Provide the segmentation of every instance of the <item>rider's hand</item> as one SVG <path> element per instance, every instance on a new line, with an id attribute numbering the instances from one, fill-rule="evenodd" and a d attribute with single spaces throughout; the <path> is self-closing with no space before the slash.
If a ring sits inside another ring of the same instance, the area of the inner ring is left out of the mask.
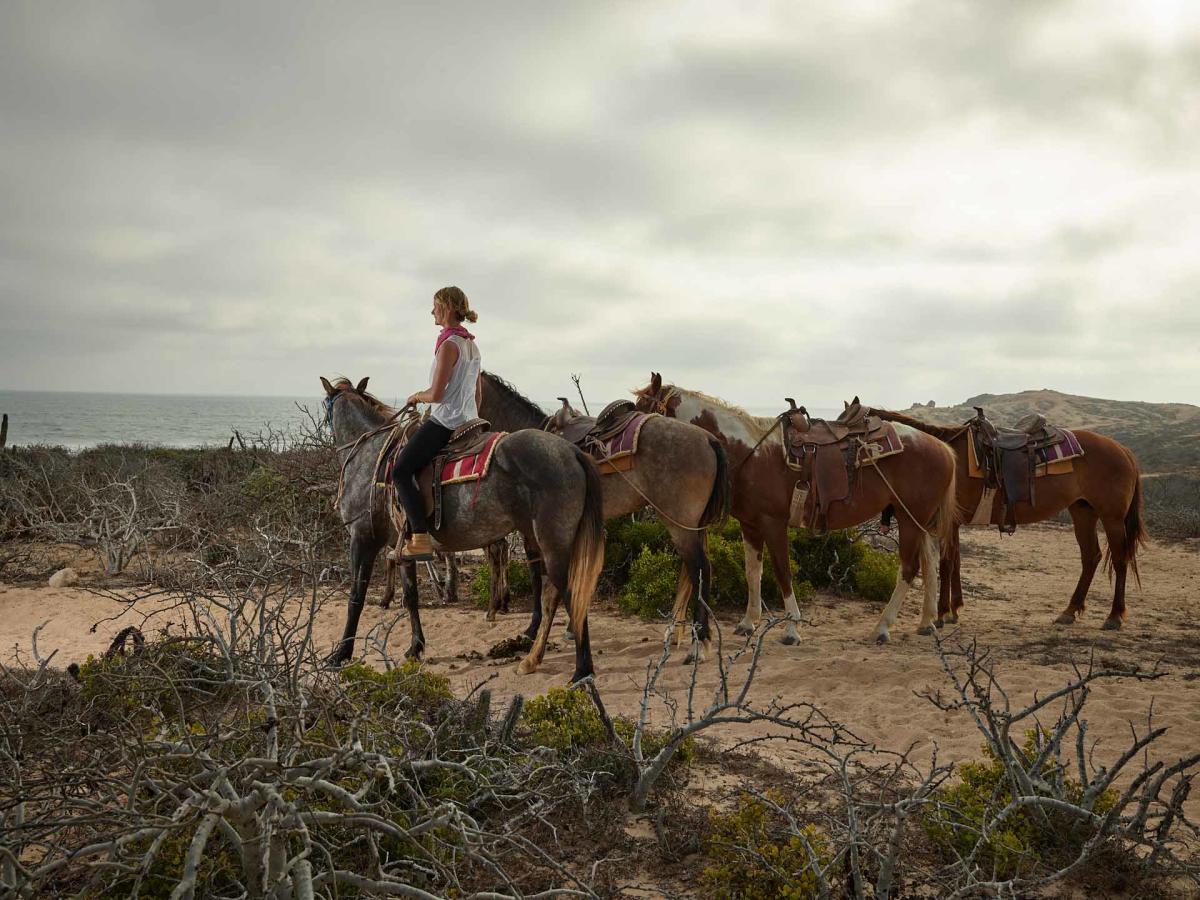
<path id="1" fill-rule="evenodd" d="M 424 401 L 422 396 L 424 392 L 416 392 L 409 396 L 406 402 L 410 406 L 415 406 Z"/>

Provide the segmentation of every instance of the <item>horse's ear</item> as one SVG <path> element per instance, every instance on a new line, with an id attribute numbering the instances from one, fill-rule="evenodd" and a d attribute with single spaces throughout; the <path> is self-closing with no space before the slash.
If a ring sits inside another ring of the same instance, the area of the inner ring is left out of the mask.
<path id="1" fill-rule="evenodd" d="M 660 391 L 662 386 L 662 381 L 661 374 L 656 372 L 651 372 L 651 389 L 654 394 Z"/>
<path id="2" fill-rule="evenodd" d="M 860 397 L 857 395 L 855 395 L 852 401 L 854 405 L 860 405 Z"/>
<path id="3" fill-rule="evenodd" d="M 844 410 L 849 409 L 850 405 L 851 404 L 847 401 L 843 401 Z"/>
<path id="4" fill-rule="evenodd" d="M 365 390 L 369 381 L 369 377 L 365 377 L 360 380 L 355 389 L 357 393 L 362 394 Z"/>
<path id="5" fill-rule="evenodd" d="M 336 391 L 328 380 L 324 376 L 320 376 L 320 380 L 328 397 L 329 396 L 333 396 L 336 392 Z"/>

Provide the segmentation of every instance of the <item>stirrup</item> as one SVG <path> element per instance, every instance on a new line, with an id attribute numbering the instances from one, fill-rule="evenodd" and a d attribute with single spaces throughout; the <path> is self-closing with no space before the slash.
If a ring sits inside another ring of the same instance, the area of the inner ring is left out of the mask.
<path id="1" fill-rule="evenodd" d="M 432 541 L 427 532 L 419 535 L 413 534 L 404 544 L 400 551 L 400 559 L 405 562 L 422 561 L 430 561 L 434 559 Z"/>

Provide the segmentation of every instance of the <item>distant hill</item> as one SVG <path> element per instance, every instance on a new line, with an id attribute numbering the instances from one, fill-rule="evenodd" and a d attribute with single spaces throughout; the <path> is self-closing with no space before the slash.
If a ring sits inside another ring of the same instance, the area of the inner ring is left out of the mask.
<path id="1" fill-rule="evenodd" d="M 904 412 L 926 421 L 938 424 L 958 424 L 975 415 L 973 406 L 982 406 L 991 420 L 1002 425 L 1012 425 L 1023 416 L 1033 411 L 1041 412 L 1051 423 L 1066 427 L 1084 428 L 1113 437 L 1134 451 L 1144 472 L 1183 472 L 1200 473 L 1200 407 L 1188 404 L 1109 400 L 1074 395 L 1043 389 L 1007 394 L 980 394 L 954 406 L 929 406 L 917 403 Z"/>

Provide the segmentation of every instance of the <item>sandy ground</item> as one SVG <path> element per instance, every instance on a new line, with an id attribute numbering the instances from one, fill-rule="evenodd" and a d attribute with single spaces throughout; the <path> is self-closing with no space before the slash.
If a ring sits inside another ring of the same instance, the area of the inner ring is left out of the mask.
<path id="1" fill-rule="evenodd" d="M 1170 760 L 1200 749 L 1200 558 L 1197 545 L 1151 543 L 1142 560 L 1143 586 L 1130 588 L 1128 621 L 1121 632 L 1100 631 L 1110 603 L 1110 585 L 1101 575 L 1094 584 L 1083 621 L 1067 628 L 1052 623 L 1070 595 L 1078 575 L 1077 549 L 1069 528 L 1047 525 L 1022 528 L 1015 536 L 1002 538 L 993 530 L 974 530 L 964 535 L 965 613 L 957 633 L 993 649 L 1002 682 L 1016 703 L 1061 686 L 1069 679 L 1071 660 L 1084 663 L 1093 649 L 1099 664 L 1147 669 L 1159 662 L 1169 674 L 1155 681 L 1124 680 L 1097 685 L 1088 706 L 1089 734 L 1100 741 L 1097 760 L 1114 758 L 1125 747 L 1131 724 L 1142 726 L 1152 702 L 1155 722 L 1170 729 L 1156 746 L 1156 756 Z M 915 745 L 918 757 L 928 758 L 935 744 L 942 760 L 978 757 L 982 739 L 965 715 L 941 712 L 914 692 L 950 687 L 929 639 L 915 634 L 920 597 L 911 592 L 888 646 L 876 646 L 870 639 L 880 605 L 818 594 L 805 611 L 812 624 L 802 629 L 803 644 L 788 648 L 769 635 L 751 698 L 765 702 L 775 697 L 813 702 L 863 737 L 898 751 Z M 28 659 L 33 627 L 46 621 L 38 640 L 42 656 L 56 649 L 55 665 L 64 665 L 102 651 L 124 623 L 140 624 L 140 612 L 84 590 L 0 584 L 0 658 L 8 660 L 18 651 Z M 430 667 L 449 676 L 460 691 L 487 680 L 497 698 L 520 692 L 531 696 L 568 680 L 574 660 L 556 625 L 556 644 L 539 673 L 518 677 L 512 661 L 496 662 L 479 658 L 497 641 L 518 632 L 526 614 L 512 613 L 489 626 L 481 613 L 464 602 L 424 610 Z M 593 611 L 592 630 L 598 685 L 611 713 L 636 714 L 647 667 L 661 653 L 662 626 L 620 616 L 604 605 Z M 398 609 L 367 608 L 363 629 L 395 623 L 388 648 L 398 657 L 408 644 L 408 624 Z M 318 614 L 317 632 L 326 647 L 340 634 L 342 607 L 332 603 Z M 690 673 L 676 650 L 662 682 L 682 701 Z M 717 670 L 710 660 L 701 670 L 699 697 L 710 697 Z M 767 753 L 786 765 L 790 751 L 778 745 Z M 739 615 L 723 614 L 723 629 L 732 642 L 732 627 Z M 666 708 L 658 707 L 654 718 L 665 725 Z M 724 740 L 756 732 L 725 733 Z"/>

